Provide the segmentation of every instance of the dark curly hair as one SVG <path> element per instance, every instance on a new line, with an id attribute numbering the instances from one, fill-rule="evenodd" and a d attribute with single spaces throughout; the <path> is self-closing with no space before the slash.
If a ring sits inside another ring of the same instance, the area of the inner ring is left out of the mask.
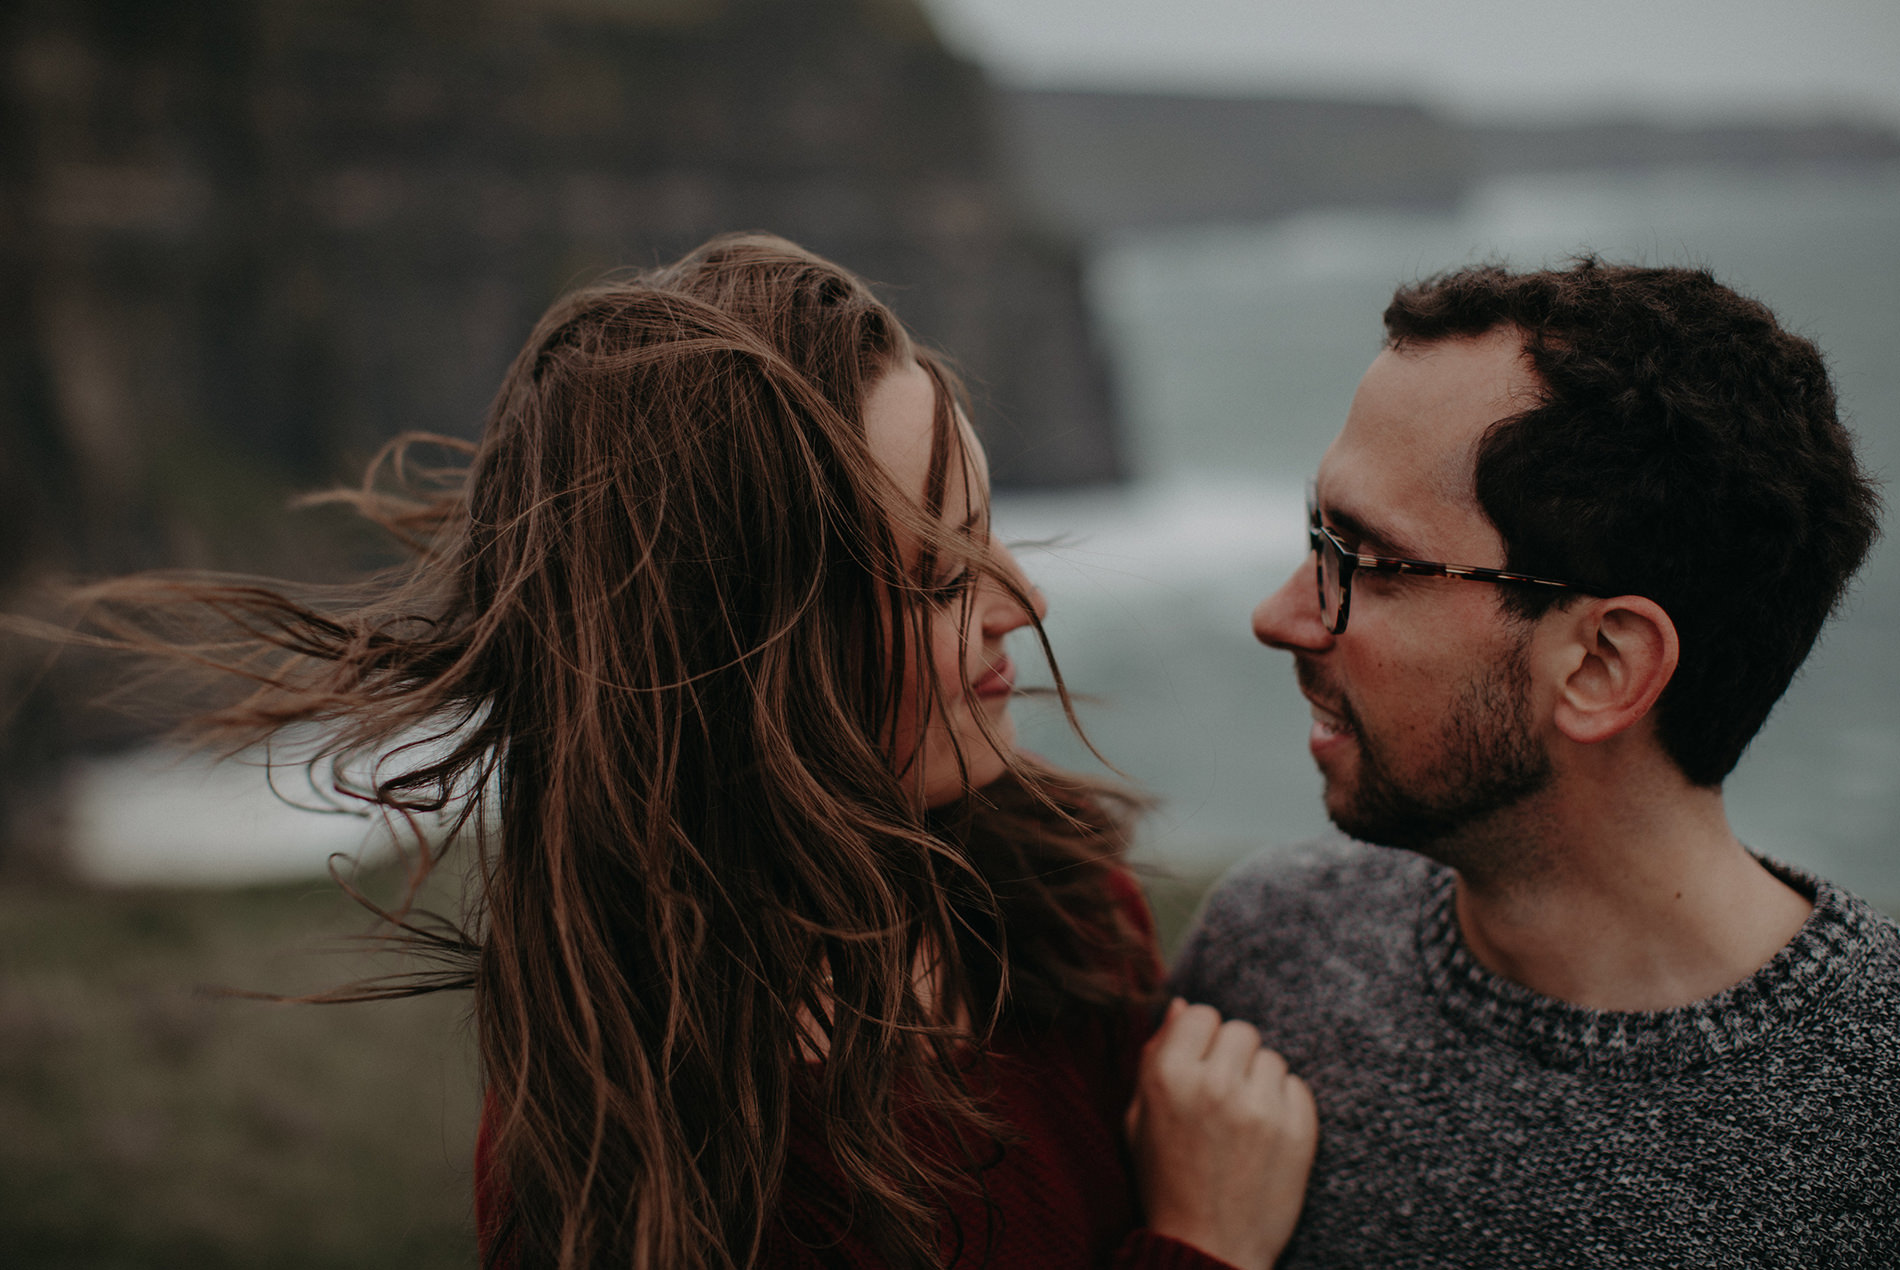
<path id="1" fill-rule="evenodd" d="M 1448 273 L 1399 289 L 1384 315 L 1389 347 L 1400 349 L 1516 327 L 1542 386 L 1538 405 L 1495 423 L 1481 440 L 1475 462 L 1475 495 L 1507 547 L 1509 570 L 1570 579 L 1605 594 L 1641 594 L 1662 606 L 1677 626 L 1681 649 L 1679 667 L 1657 706 L 1660 743 L 1692 783 L 1716 787 L 1730 772 L 1794 676 L 1878 535 L 1879 494 L 1857 460 L 1822 357 L 1813 343 L 1782 328 L 1767 307 L 1720 284 L 1705 270 L 1616 266 L 1583 256 L 1566 269 L 1515 273 L 1491 264 Z M 1539 587 L 1503 591 L 1508 612 L 1534 619 L 1565 598 Z"/>

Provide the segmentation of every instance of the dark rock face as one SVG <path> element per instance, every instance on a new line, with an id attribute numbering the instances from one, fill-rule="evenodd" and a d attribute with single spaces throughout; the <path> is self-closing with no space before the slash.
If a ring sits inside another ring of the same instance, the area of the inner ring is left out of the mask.
<path id="1" fill-rule="evenodd" d="M 1480 180 L 1524 173 L 1654 169 L 1687 164 L 1762 167 L 1890 162 L 1900 157 L 1900 137 L 1889 129 L 1850 120 L 1681 126 L 1636 121 L 1514 126 L 1465 124 L 1411 103 L 1259 96 L 1227 97 L 1135 92 L 1026 90 L 999 95 L 1006 151 L 1028 202 L 1045 220 L 1086 236 L 1213 222 L 1256 223 L 1306 209 L 1332 207 L 1451 208 Z"/>
<path id="2" fill-rule="evenodd" d="M 388 434 L 410 427 L 470 436 L 519 339 L 553 295 L 610 267 L 656 263 L 723 229 L 778 231 L 879 281 L 914 328 L 961 359 L 976 384 L 1000 482 L 1038 485 L 1109 479 L 1119 473 L 1105 389 L 1085 332 L 1073 250 L 1025 228 L 1001 182 L 987 88 L 976 69 L 942 50 L 911 0 L 519 0 L 509 4 L 412 0 L 269 4 L 256 0 L 29 2 L 8 8 L 6 268 L 35 300 L 27 329 L 3 331 L 10 384 L 43 383 L 42 405 L 9 408 L 43 444 L 63 446 L 88 496 L 86 558 L 107 566 L 224 557 L 214 537 L 231 481 L 278 488 L 342 478 Z"/>
<path id="3" fill-rule="evenodd" d="M 1253 223 L 1316 206 L 1442 207 L 1454 204 L 1464 191 L 1473 166 L 1469 140 L 1418 104 L 1261 97 L 1212 97 L 1168 94 L 1053 90 L 1008 92 L 1001 99 L 1008 153 L 1029 201 L 1045 218 L 1088 235 L 1206 222 Z"/>

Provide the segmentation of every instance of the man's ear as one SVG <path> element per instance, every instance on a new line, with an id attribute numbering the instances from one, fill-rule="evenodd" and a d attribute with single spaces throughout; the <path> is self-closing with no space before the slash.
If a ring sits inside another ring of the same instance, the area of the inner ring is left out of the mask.
<path id="1" fill-rule="evenodd" d="M 1673 622 L 1658 604 L 1641 596 L 1622 596 L 1592 601 L 1569 610 L 1555 625 L 1556 646 L 1551 649 L 1563 674 L 1551 719 L 1567 738 L 1584 745 L 1600 742 L 1620 734 L 1646 716 L 1674 674 L 1679 659 L 1679 639 Z"/>

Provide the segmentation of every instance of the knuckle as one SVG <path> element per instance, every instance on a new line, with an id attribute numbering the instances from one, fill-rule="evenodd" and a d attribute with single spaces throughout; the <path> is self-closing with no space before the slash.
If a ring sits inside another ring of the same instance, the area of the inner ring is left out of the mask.
<path id="1" fill-rule="evenodd" d="M 1244 1083 L 1239 1074 L 1224 1065 L 1209 1062 L 1199 1077 L 1200 1087 L 1207 1092 L 1209 1097 L 1221 1101 L 1230 1100 L 1239 1094 Z"/>
<path id="2" fill-rule="evenodd" d="M 1229 1116 L 1235 1123 L 1256 1133 L 1271 1129 L 1280 1118 L 1271 1106 L 1257 1098 L 1237 1098 L 1229 1103 Z"/>
<path id="3" fill-rule="evenodd" d="M 1235 1041 L 1244 1040 L 1257 1048 L 1260 1044 L 1260 1034 L 1257 1028 L 1252 1024 L 1240 1019 L 1230 1019 L 1221 1025 L 1221 1030 L 1227 1038 Z"/>
<path id="4" fill-rule="evenodd" d="M 1139 1084 L 1142 1089 L 1151 1091 L 1158 1095 L 1177 1099 L 1193 1088 L 1196 1082 L 1198 1064 L 1179 1054 L 1168 1054 L 1144 1066 Z"/>
<path id="5" fill-rule="evenodd" d="M 1291 1076 L 1290 1101 L 1300 1112 L 1300 1118 L 1319 1130 L 1319 1101 L 1313 1097 L 1313 1088 L 1296 1076 Z"/>
<path id="6" fill-rule="evenodd" d="M 1319 1121 L 1317 1104 L 1307 1084 L 1297 1076 L 1291 1076 L 1288 1088 L 1288 1100 L 1289 1118 L 1296 1131 L 1305 1138 L 1316 1139 L 1319 1131 Z"/>
<path id="7" fill-rule="evenodd" d="M 1139 1070 L 1137 1081 L 1137 1088 L 1143 1090 L 1168 1086 L 1171 1078 L 1171 1069 L 1166 1055 L 1152 1053 L 1144 1057 Z"/>
<path id="8" fill-rule="evenodd" d="M 1191 1004 L 1183 1010 L 1181 1017 L 1184 1021 L 1191 1021 L 1203 1028 L 1217 1027 L 1220 1022 L 1220 1015 L 1213 1007 L 1203 1004 Z"/>

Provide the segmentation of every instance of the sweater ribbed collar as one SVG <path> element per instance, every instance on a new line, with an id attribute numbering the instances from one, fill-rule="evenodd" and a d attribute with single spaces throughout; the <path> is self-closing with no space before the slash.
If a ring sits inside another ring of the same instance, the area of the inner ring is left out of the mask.
<path id="1" fill-rule="evenodd" d="M 1823 1008 L 1836 990 L 1853 978 L 1881 937 L 1891 938 L 1891 924 L 1851 894 L 1790 866 L 1763 859 L 1764 866 L 1813 902 L 1812 912 L 1794 938 L 1754 975 L 1709 998 L 1676 1009 L 1650 1012 L 1619 1012 L 1590 1009 L 1541 995 L 1485 969 L 1468 950 L 1455 915 L 1455 873 L 1434 864 L 1419 913 L 1418 945 L 1425 976 L 1443 1012 L 1459 1025 L 1526 1051 L 1549 1067 L 1649 1076 L 1712 1062 L 1753 1047 L 1792 1021 Z"/>

